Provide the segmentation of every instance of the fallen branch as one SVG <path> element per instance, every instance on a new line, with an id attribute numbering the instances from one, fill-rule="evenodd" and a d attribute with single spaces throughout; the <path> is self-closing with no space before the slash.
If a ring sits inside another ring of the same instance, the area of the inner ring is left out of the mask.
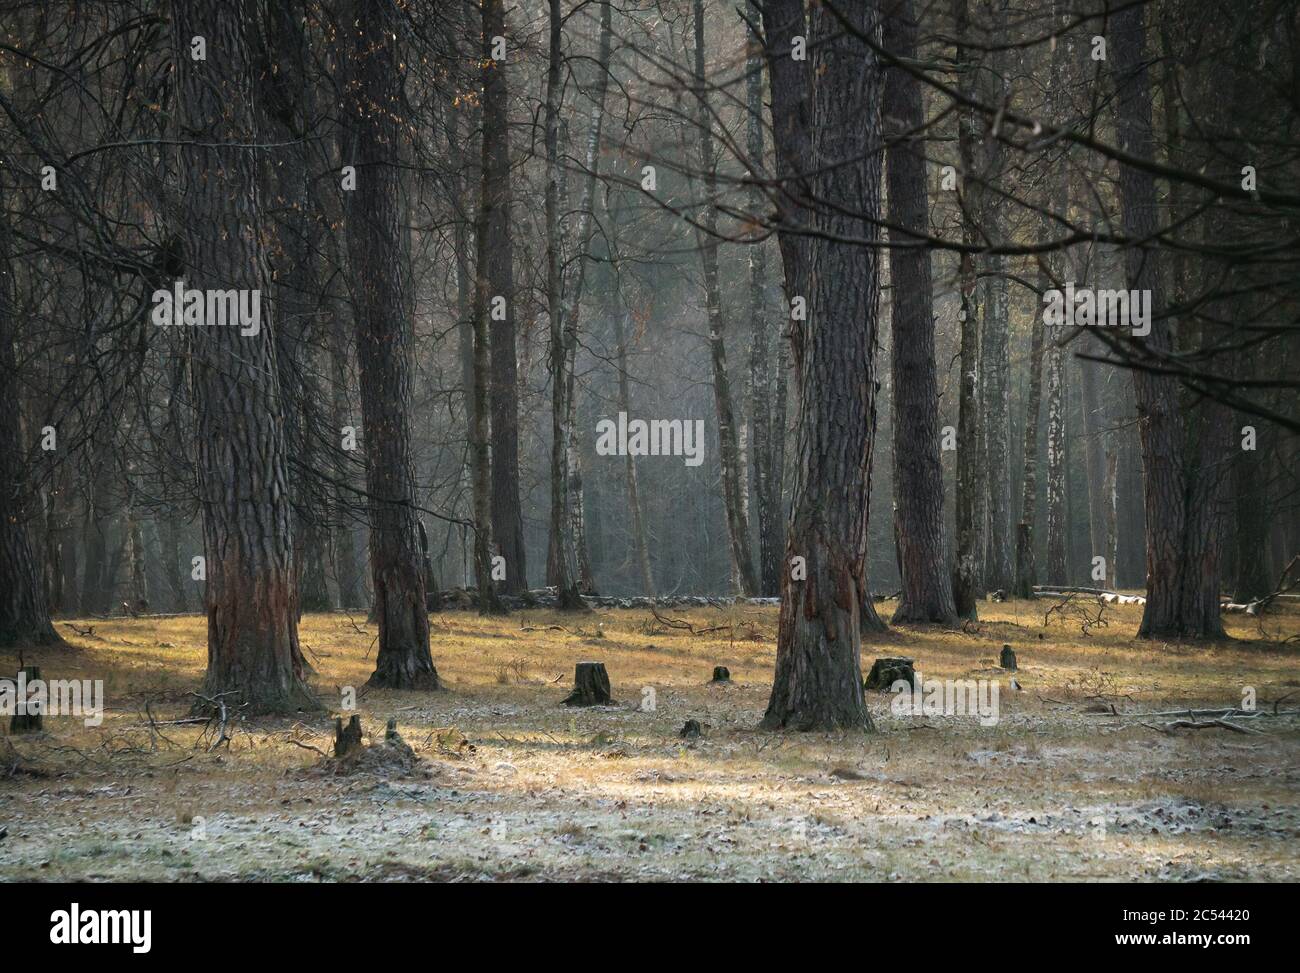
<path id="1" fill-rule="evenodd" d="M 1204 729 L 1223 728 L 1240 734 L 1251 735 L 1262 735 L 1262 731 L 1240 726 L 1229 722 L 1225 719 L 1217 719 L 1209 721 L 1201 722 L 1193 720 L 1178 720 L 1165 723 L 1163 727 L 1159 725 L 1145 722 L 1141 724 L 1157 731 L 1168 733 L 1176 729 Z"/>

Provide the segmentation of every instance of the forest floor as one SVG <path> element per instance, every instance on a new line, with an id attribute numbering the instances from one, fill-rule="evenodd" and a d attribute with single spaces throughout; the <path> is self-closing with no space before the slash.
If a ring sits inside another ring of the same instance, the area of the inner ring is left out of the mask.
<path id="1" fill-rule="evenodd" d="M 1261 621 L 1229 616 L 1230 640 L 1211 645 L 1138 642 L 1139 607 L 1107 607 L 1103 626 L 1084 636 L 1079 620 L 1043 620 L 1053 601 L 981 605 L 982 622 L 964 632 L 912 626 L 864 640 L 863 669 L 878 655 L 911 655 L 927 679 L 999 679 L 1000 723 L 983 727 L 975 716 L 895 717 L 887 693 L 869 694 L 877 733 L 808 734 L 760 732 L 775 655 L 776 608 L 745 606 L 659 613 L 698 631 L 665 626 L 646 611 L 611 609 L 578 616 L 531 610 L 495 620 L 460 611 L 432 615 L 433 655 L 448 692 L 368 691 L 376 628 L 342 614 L 307 615 L 300 632 L 327 715 L 231 722 L 230 740 L 213 749 L 215 725 L 160 724 L 187 717 L 207 659 L 202 617 L 95 619 L 58 623 L 73 648 L 26 652 L 47 678 L 104 679 L 107 710 L 98 728 L 73 717 L 47 717 L 42 734 L 0 737 L 0 880 L 300 881 L 397 880 L 1261 880 L 1300 881 L 1300 721 L 1284 715 L 1239 720 L 1261 733 L 1163 728 L 1176 716 L 1121 718 L 1117 714 L 1237 706 L 1252 686 L 1260 711 L 1300 706 L 1300 607 L 1293 604 Z M 419 759 L 412 763 L 364 761 L 346 773 L 323 757 L 349 685 L 369 741 L 381 741 L 390 716 Z M 603 660 L 611 678 L 615 705 L 574 711 L 563 706 L 577 660 Z M 1019 654 L 1018 692 L 996 664 L 1003 642 Z M 709 685 L 714 665 L 730 667 L 732 684 Z M 677 735 L 688 718 L 705 725 L 697 740 Z M 18 653 L 0 654 L 0 675 L 15 672 Z"/>

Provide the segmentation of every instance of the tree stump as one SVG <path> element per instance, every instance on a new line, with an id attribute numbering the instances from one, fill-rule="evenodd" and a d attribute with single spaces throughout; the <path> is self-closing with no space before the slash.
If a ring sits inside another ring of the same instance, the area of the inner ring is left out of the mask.
<path id="1" fill-rule="evenodd" d="M 902 657 L 882 657 L 875 660 L 867 678 L 863 685 L 864 690 L 888 691 L 897 680 L 904 680 L 915 687 L 916 679 L 913 659 Z"/>
<path id="2" fill-rule="evenodd" d="M 1000 655 L 1000 665 L 1002 669 L 1009 670 L 1018 670 L 1017 661 L 1015 653 L 1009 644 L 1003 644 Z"/>
<path id="3" fill-rule="evenodd" d="M 700 723 L 696 720 L 692 719 L 688 719 L 679 733 L 679 736 L 684 739 L 690 739 L 699 738 L 702 734 L 702 728 Z"/>
<path id="4" fill-rule="evenodd" d="M 713 668 L 712 683 L 719 683 L 730 682 L 730 676 L 729 669 L 724 666 L 717 666 Z"/>
<path id="5" fill-rule="evenodd" d="M 41 679 L 41 670 L 39 666 L 22 666 L 18 671 L 18 677 L 25 677 L 21 685 L 15 684 L 15 706 L 10 725 L 10 732 L 14 734 L 33 732 L 41 732 L 43 728 L 43 701 L 34 712 L 26 708 L 29 695 L 28 690 L 32 683 Z"/>
<path id="6" fill-rule="evenodd" d="M 335 718 L 335 736 L 334 755 L 336 759 L 342 759 L 362 748 L 362 734 L 360 721 L 358 715 L 352 715 L 346 727 L 344 726 L 342 717 Z"/>
<path id="7" fill-rule="evenodd" d="M 607 705 L 611 703 L 610 683 L 604 664 L 600 662 L 578 662 L 575 669 L 575 683 L 573 691 L 562 703 L 567 706 L 586 706 Z"/>

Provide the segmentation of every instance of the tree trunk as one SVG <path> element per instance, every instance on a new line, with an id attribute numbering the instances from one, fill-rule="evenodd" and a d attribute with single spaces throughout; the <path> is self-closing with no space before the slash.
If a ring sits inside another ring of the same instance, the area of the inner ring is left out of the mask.
<path id="1" fill-rule="evenodd" d="M 1137 369 L 1133 373 L 1143 457 L 1147 552 L 1146 604 L 1138 635 L 1142 638 L 1221 637 L 1223 633 L 1218 604 L 1217 530 L 1206 520 L 1217 516 L 1215 491 L 1197 486 L 1188 470 L 1186 430 L 1174 378 Z M 1144 6 L 1123 9 L 1114 16 L 1112 51 L 1117 78 L 1116 125 L 1121 149 L 1134 158 L 1153 159 L 1151 92 L 1145 52 Z M 1128 287 L 1151 292 L 1151 332 L 1137 341 L 1159 355 L 1172 350 L 1171 322 L 1166 317 L 1162 283 L 1153 252 L 1133 246 L 1126 251 Z M 1119 166 L 1124 235 L 1137 241 L 1153 238 L 1158 223 L 1155 178 L 1150 172 L 1126 165 Z M 1210 443 L 1202 462 L 1208 463 L 1225 424 L 1216 419 L 1205 429 Z M 1218 473 L 1207 467 L 1207 477 Z"/>
<path id="2" fill-rule="evenodd" d="M 1031 345 L 1028 365 L 1029 376 L 1023 444 L 1021 514 L 1017 527 L 1015 595 L 1020 598 L 1031 598 L 1036 580 L 1036 562 L 1034 546 L 1034 532 L 1037 510 L 1038 444 L 1039 417 L 1041 409 L 1044 337 L 1045 325 L 1037 315 L 1031 323 Z M 1045 289 L 1050 282 L 1046 274 L 1039 275 L 1040 283 Z"/>
<path id="3" fill-rule="evenodd" d="M 896 534 L 902 593 L 892 622 L 931 622 L 955 625 L 957 615 L 946 561 L 931 277 L 929 250 L 905 232 L 928 233 L 929 214 L 925 170 L 924 143 L 907 141 L 905 133 L 920 132 L 924 123 L 921 83 L 897 68 L 887 68 L 884 75 L 883 111 L 887 137 L 893 137 L 887 149 L 889 223 L 902 229 L 889 229 L 891 292 L 894 488 L 897 524 Z M 883 46 L 898 58 L 915 59 L 917 27 L 911 0 L 902 0 L 883 21 Z"/>
<path id="4" fill-rule="evenodd" d="M 865 566 L 870 461 L 875 427 L 875 331 L 878 300 L 878 250 L 819 237 L 813 245 L 807 321 L 797 323 L 792 335 L 798 402 L 796 449 L 798 459 L 783 579 L 775 679 L 763 726 L 772 729 L 827 730 L 873 726 L 863 698 L 860 658 L 860 612 L 867 597 Z M 811 94 L 812 190 L 825 207 L 813 215 L 817 229 L 830 237 L 875 239 L 881 211 L 879 138 L 880 70 L 872 50 L 843 32 L 833 11 L 814 7 L 809 41 Z M 858 29 L 879 38 L 877 4 L 863 2 L 842 13 Z M 796 7 L 771 0 L 764 6 L 764 21 L 791 22 Z M 773 106 L 797 100 L 776 88 L 794 79 L 773 67 Z M 777 117 L 774 126 L 778 139 L 799 127 L 800 121 Z M 803 558 L 807 574 L 794 578 L 793 558 Z M 790 52 L 768 49 L 773 65 Z"/>
<path id="5" fill-rule="evenodd" d="M 1010 471 L 1010 413 L 1009 302 L 1005 255 L 989 254 L 981 257 L 986 302 L 980 324 L 981 336 L 980 366 L 984 480 L 982 494 L 986 501 L 984 587 L 1008 592 L 1014 583 L 1013 564 L 1014 535 L 1012 519 L 1012 489 Z M 977 207 L 980 238 L 987 243 L 1001 242 L 1005 236 L 1003 213 L 1008 205 L 995 190 L 1002 180 L 1008 149 L 991 129 L 980 132 L 980 180 L 994 187 L 972 186 L 972 205 Z M 1015 67 L 1005 52 L 994 47 L 982 53 L 975 83 L 982 103 L 1004 105 L 1009 101 L 1009 76 Z M 1008 0 L 983 0 L 981 39 L 991 39 L 989 28 L 1008 21 Z"/>
<path id="6" fill-rule="evenodd" d="M 956 491 L 955 514 L 956 548 L 953 570 L 954 607 L 961 618 L 975 621 L 982 587 L 984 539 L 984 505 L 982 476 L 981 389 L 983 380 L 981 359 L 979 289 L 974 256 L 968 252 L 961 255 L 959 271 L 960 375 L 959 406 L 956 451 Z M 978 136 L 974 111 L 964 108 L 958 112 L 958 146 L 963 179 L 961 201 L 963 242 L 969 245 L 981 241 L 974 219 L 979 212 L 976 151 Z M 976 80 L 969 52 L 958 43 L 954 59 L 962 69 L 960 76 L 963 93 L 974 98 Z M 953 0 L 957 38 L 968 36 L 970 29 L 967 0 Z"/>
<path id="7" fill-rule="evenodd" d="M 783 435 L 783 428 L 774 428 L 773 367 L 771 357 L 770 323 L 764 310 L 767 287 L 767 255 L 764 243 L 755 243 L 748 247 L 751 345 L 749 363 L 749 404 L 751 432 L 749 439 L 752 458 L 753 482 L 757 505 L 759 548 L 758 576 L 759 592 L 764 596 L 777 596 L 780 588 L 780 565 L 784 523 L 781 507 L 781 485 L 774 475 L 775 438 Z M 760 16 L 755 0 L 747 0 L 746 114 L 746 149 L 755 179 L 763 168 L 764 150 L 763 112 L 763 61 L 761 40 L 754 31 Z M 764 210 L 765 196 L 756 185 L 749 194 L 751 211 L 756 219 Z"/>
<path id="8" fill-rule="evenodd" d="M 350 161 L 357 169 L 356 189 L 346 193 L 346 233 L 349 255 L 367 469 L 371 572 L 375 599 L 373 610 L 379 629 L 378 654 L 369 685 L 401 689 L 440 688 L 430 653 L 425 576 L 418 543 L 410 419 L 413 319 L 400 172 L 402 137 L 397 118 L 401 110 L 402 75 L 396 36 L 402 28 L 396 7 L 358 0 L 347 60 L 348 80 L 344 109 L 351 128 Z"/>
<path id="9" fill-rule="evenodd" d="M 17 331 L 14 313 L 14 282 L 10 256 L 7 209 L 0 205 L 0 646 L 55 645 L 63 642 L 51 623 L 42 569 L 30 540 L 28 528 L 31 506 L 27 476 L 29 450 L 23 440 L 14 343 Z M 4 202 L 0 184 L 0 204 Z"/>
<path id="10" fill-rule="evenodd" d="M 197 418 L 196 441 L 207 575 L 208 663 L 205 694 L 236 692 L 251 711 L 318 707 L 304 681 L 297 629 L 297 594 L 292 565 L 292 524 L 272 321 L 264 305 L 259 333 L 244 335 L 239 327 L 211 325 L 186 329 Z M 253 153 L 244 147 L 257 140 L 252 98 L 253 73 L 246 33 L 254 22 L 252 9 L 242 0 L 176 0 L 171 15 L 180 127 L 187 137 L 178 152 L 180 219 L 184 243 L 186 285 L 191 288 L 261 290 L 267 282 Z M 189 57 L 190 40 L 200 34 L 220 56 L 196 62 Z"/>
<path id="11" fill-rule="evenodd" d="M 1053 334 L 1048 337 L 1047 361 L 1048 411 L 1047 440 L 1047 550 L 1046 579 L 1050 584 L 1066 584 L 1069 580 L 1067 551 L 1065 411 L 1064 362 L 1062 350 Z"/>
<path id="12" fill-rule="evenodd" d="M 712 132 L 713 119 L 709 109 L 704 47 L 705 41 L 703 0 L 694 0 L 694 79 L 696 87 L 698 150 L 704 188 L 704 205 L 700 220 L 701 230 L 697 235 L 702 261 L 709 331 L 715 411 L 718 421 L 721 477 L 734 579 L 742 595 L 753 596 L 758 589 L 752 558 L 746 496 L 748 489 L 741 452 L 741 434 L 736 421 L 727 366 L 725 340 L 725 318 L 722 308 L 718 266 L 717 205 L 717 174 Z"/>
<path id="13" fill-rule="evenodd" d="M 1091 579 L 1105 589 L 1113 587 L 1113 564 L 1107 544 L 1107 486 L 1105 438 L 1108 424 L 1098 387 L 1101 377 L 1098 373 L 1101 366 L 1095 362 L 1079 360 L 1079 375 L 1082 397 L 1085 446 L 1085 465 L 1088 489 L 1090 560 L 1098 556 L 1105 557 L 1106 576 Z M 1085 340 L 1085 352 L 1095 354 L 1100 350 L 1094 340 Z"/>
<path id="14" fill-rule="evenodd" d="M 1245 604 L 1269 594 L 1274 590 L 1274 579 L 1270 576 L 1265 551 L 1269 524 L 1268 469 L 1273 455 L 1269 425 L 1238 413 L 1236 428 L 1229 431 L 1230 436 L 1237 439 L 1239 447 L 1242 427 L 1250 425 L 1256 429 L 1255 450 L 1236 449 L 1232 457 L 1233 510 L 1234 518 L 1235 569 L 1232 589 L 1234 602 Z M 1241 373 L 1248 379 L 1256 378 L 1256 353 L 1251 349 L 1242 352 Z M 1248 313 L 1244 320 L 1252 320 L 1254 316 Z"/>
<path id="15" fill-rule="evenodd" d="M 294 520 L 294 558 L 301 611 L 330 611 L 333 607 L 326 580 L 325 564 L 328 533 L 321 525 L 323 506 L 317 484 L 308 472 L 322 467 L 311 432 L 316 426 L 312 329 L 317 316 L 313 294 L 318 293 L 315 256 L 321 247 L 317 209 L 310 188 L 315 160 L 310 149 L 315 145 L 305 138 L 312 113 L 306 74 L 308 53 L 301 14 L 285 3 L 268 6 L 259 71 L 266 80 L 260 102 L 265 128 L 274 134 L 274 141 L 290 146 L 288 162 L 277 153 L 268 158 L 269 209 L 277 214 L 268 259 L 274 274 L 274 309 L 281 397 L 285 405 L 284 426 Z"/>
<path id="16" fill-rule="evenodd" d="M 348 454 L 341 447 L 344 426 L 355 426 L 349 402 L 348 343 L 343 321 L 336 302 L 332 301 L 327 325 L 332 378 L 331 415 L 331 435 L 337 437 L 334 466 L 332 557 L 340 607 L 345 610 L 366 608 L 367 600 L 360 568 L 352 512 L 360 495 L 350 487 L 354 471 Z"/>
<path id="17" fill-rule="evenodd" d="M 483 63 L 483 193 L 480 220 L 481 234 L 477 268 L 490 320 L 491 384 L 491 533 L 506 566 L 501 590 L 514 595 L 528 588 L 519 485 L 518 442 L 519 415 L 516 334 L 516 295 L 514 287 L 512 205 L 508 91 L 505 74 L 506 61 L 492 61 L 493 37 L 506 35 L 504 0 L 482 0 L 484 53 Z M 502 297 L 504 312 L 498 313 L 492 302 Z"/>
<path id="18" fill-rule="evenodd" d="M 189 572 L 182 572 L 182 553 L 180 547 L 180 529 L 175 522 L 181 513 L 174 507 L 167 507 L 161 519 L 160 542 L 163 562 L 162 573 L 173 599 L 172 610 L 185 613 L 188 609 L 187 585 Z"/>
<path id="19" fill-rule="evenodd" d="M 583 604 L 578 588 L 578 570 L 568 515 L 569 506 L 567 456 L 570 437 L 567 367 L 569 352 L 565 331 L 559 202 L 561 167 L 559 156 L 559 124 L 561 105 L 562 17 L 560 0 L 549 0 L 549 55 L 546 85 L 545 123 L 546 178 L 545 201 L 546 235 L 546 287 L 550 343 L 549 353 L 552 394 L 552 436 L 550 465 L 551 499 L 547 581 L 556 587 L 559 608 L 565 610 L 580 609 Z M 596 121 L 595 136 L 598 142 L 600 123 Z"/>

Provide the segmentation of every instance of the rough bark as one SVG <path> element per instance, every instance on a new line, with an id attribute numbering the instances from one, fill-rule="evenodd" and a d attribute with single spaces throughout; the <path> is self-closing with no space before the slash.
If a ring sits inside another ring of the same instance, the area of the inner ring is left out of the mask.
<path id="1" fill-rule="evenodd" d="M 928 233 L 929 215 L 923 145 L 904 136 L 922 129 L 924 120 L 920 83 L 898 69 L 886 69 L 882 110 L 887 134 L 891 138 L 886 157 L 888 183 L 891 299 L 894 487 L 897 523 L 896 534 L 902 591 L 892 622 L 935 622 L 953 625 L 957 617 L 946 559 L 930 258 L 928 250 L 905 232 Z M 885 48 L 900 58 L 916 58 L 916 29 L 912 0 L 894 3 L 881 31 Z"/>
<path id="2" fill-rule="evenodd" d="M 480 217 L 481 234 L 478 267 L 480 286 L 486 288 L 485 313 L 490 312 L 492 298 L 504 297 L 504 315 L 490 322 L 491 382 L 491 518 L 493 539 L 507 567 L 501 590 L 514 595 L 528 588 L 519 487 L 518 439 L 519 414 L 513 240 L 516 228 L 511 225 L 512 190 L 511 186 L 508 89 L 504 63 L 491 60 L 492 37 L 506 35 L 504 0 L 484 0 L 482 7 L 484 48 L 483 65 L 483 132 L 482 143 L 483 193 Z"/>
<path id="3" fill-rule="evenodd" d="M 312 108 L 306 74 L 308 51 L 301 14 L 287 4 L 271 4 L 267 9 L 260 75 L 265 80 L 260 106 L 274 141 L 289 146 L 286 158 L 277 152 L 267 158 L 269 194 L 265 207 L 278 215 L 272 229 L 268 261 L 272 269 L 277 361 L 282 400 L 285 404 L 284 425 L 294 521 L 294 557 L 301 611 L 329 611 L 334 607 L 327 585 L 325 566 L 329 531 L 322 525 L 323 499 L 308 472 L 321 467 L 310 432 L 315 424 L 316 394 L 314 379 L 312 329 L 316 308 L 312 295 L 317 289 L 315 253 L 320 249 L 320 226 L 310 188 L 314 164 L 308 133 Z"/>
<path id="4" fill-rule="evenodd" d="M 346 234 L 350 265 L 363 426 L 367 461 L 366 481 L 370 531 L 370 562 L 379 639 L 376 668 L 368 684 L 390 688 L 440 688 L 430 653 L 425 577 L 418 543 L 410 410 L 413 363 L 413 317 L 400 170 L 402 143 L 398 120 L 402 90 L 401 58 L 397 49 L 400 20 L 396 7 L 362 1 L 356 4 L 348 66 L 344 119 L 350 129 L 351 162 L 357 169 L 356 189 L 346 194 Z"/>
<path id="5" fill-rule="evenodd" d="M 292 565 L 292 524 L 274 342 L 274 322 L 264 305 L 259 333 L 245 336 L 238 327 L 209 325 L 187 328 L 197 426 L 196 440 L 207 577 L 208 665 L 204 686 L 206 695 L 233 692 L 252 710 L 317 707 L 305 683 L 297 630 L 297 594 Z M 253 21 L 251 8 L 242 0 L 179 0 L 172 6 L 172 35 L 180 126 L 185 139 L 178 152 L 179 203 L 187 288 L 261 290 L 267 281 L 253 153 L 246 146 L 255 140 L 252 66 L 246 32 Z M 200 34 L 220 56 L 196 62 L 189 57 L 190 39 Z"/>
<path id="6" fill-rule="evenodd" d="M 812 246 L 808 318 L 792 334 L 798 402 L 796 449 L 798 460 L 784 569 L 775 678 L 763 727 L 808 730 L 872 727 L 861 686 L 860 632 L 862 604 L 868 597 L 865 570 L 870 461 L 875 425 L 875 334 L 878 299 L 878 250 L 819 238 Z M 812 64 L 810 93 L 813 196 L 827 204 L 811 215 L 817 228 L 831 237 L 874 239 L 881 213 L 879 140 L 881 79 L 876 56 L 865 45 L 845 35 L 832 10 L 814 8 L 808 47 Z M 859 30 L 880 36 L 876 3 L 863 3 L 839 12 Z M 796 555 L 806 560 L 806 579 L 795 580 L 790 564 Z M 793 11 L 774 2 L 765 5 L 765 16 L 789 17 Z M 773 105 L 787 73 L 772 70 Z M 792 128 L 790 118 L 776 118 L 777 139 Z M 790 52 L 768 50 L 773 65 Z"/>
<path id="7" fill-rule="evenodd" d="M 4 185 L 0 181 L 0 646 L 61 644 L 62 640 L 51 624 L 42 568 L 29 537 L 29 519 L 31 512 L 30 486 L 26 481 L 27 464 L 24 459 L 30 452 L 23 441 L 15 349 L 16 325 L 14 281 L 10 258 L 9 231 L 4 201 Z"/>
<path id="8" fill-rule="evenodd" d="M 1211 464 L 1226 426 L 1220 409 L 1214 410 L 1203 428 L 1195 431 L 1206 438 L 1200 482 L 1188 467 L 1186 427 L 1173 378 L 1136 369 L 1133 373 L 1143 457 L 1147 552 L 1146 603 L 1138 635 L 1142 638 L 1222 637 L 1223 630 L 1219 612 L 1217 516 L 1223 475 Z M 1117 78 L 1116 123 L 1121 150 L 1137 158 L 1154 159 L 1150 80 L 1146 62 L 1144 6 L 1124 9 L 1115 15 L 1111 49 Z M 1151 334 L 1137 340 L 1162 355 L 1174 346 L 1159 270 L 1153 252 L 1131 246 L 1125 253 L 1129 288 L 1151 290 Z M 1159 222 L 1154 175 L 1134 166 L 1120 165 L 1120 191 L 1125 236 L 1140 240 L 1152 238 Z"/>

